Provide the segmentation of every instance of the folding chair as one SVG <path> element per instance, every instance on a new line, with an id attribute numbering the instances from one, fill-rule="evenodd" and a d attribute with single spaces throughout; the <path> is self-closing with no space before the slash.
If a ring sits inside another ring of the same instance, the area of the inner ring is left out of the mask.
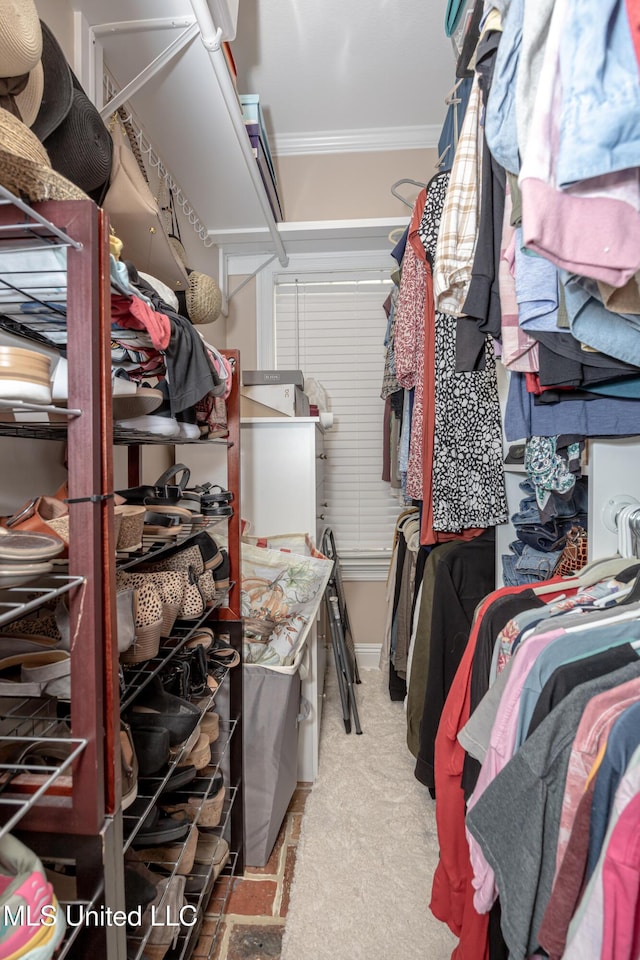
<path id="1" fill-rule="evenodd" d="M 325 591 L 325 601 L 341 701 L 345 731 L 350 734 L 352 717 L 356 734 L 362 734 L 353 684 L 360 681 L 353 640 L 350 628 L 338 557 L 331 528 L 326 528 L 323 533 L 321 550 L 333 563 L 333 569 Z"/>

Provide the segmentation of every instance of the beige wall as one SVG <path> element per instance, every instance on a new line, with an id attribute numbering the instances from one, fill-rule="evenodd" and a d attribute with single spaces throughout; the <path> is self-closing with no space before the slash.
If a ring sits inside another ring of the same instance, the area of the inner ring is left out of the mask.
<path id="1" fill-rule="evenodd" d="M 256 328 L 257 324 L 256 303 L 256 282 L 253 278 L 236 294 L 232 298 L 229 303 L 229 313 L 226 323 L 227 347 L 239 349 L 240 353 L 241 369 L 257 369 L 257 337 Z M 233 291 L 245 278 L 241 276 L 230 276 L 229 281 L 229 290 Z"/>
<path id="2" fill-rule="evenodd" d="M 54 34 L 68 61 L 73 65 L 74 61 L 74 44 L 73 13 L 68 0 L 35 0 L 39 16 L 44 21 Z"/>
<path id="3" fill-rule="evenodd" d="M 386 617 L 385 584 L 379 581 L 374 582 L 346 581 L 344 587 L 349 619 L 355 645 L 382 644 Z"/>
<path id="4" fill-rule="evenodd" d="M 434 148 L 421 150 L 385 151 L 366 153 L 346 153 L 276 157 L 275 162 L 279 193 L 287 221 L 305 221 L 379 218 L 409 215 L 409 209 L 391 194 L 390 186 L 403 177 L 426 183 L 434 173 L 438 153 Z M 419 189 L 405 184 L 399 191 L 411 202 L 415 200 Z"/>

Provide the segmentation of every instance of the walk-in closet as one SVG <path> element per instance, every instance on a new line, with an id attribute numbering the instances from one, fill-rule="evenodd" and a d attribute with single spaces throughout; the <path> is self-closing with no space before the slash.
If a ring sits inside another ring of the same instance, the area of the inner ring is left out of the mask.
<path id="1" fill-rule="evenodd" d="M 638 0 L 446 0 L 372 5 L 355 0 L 0 0 L 0 960 L 406 960 L 639 960 L 640 936 L 640 7 Z"/>

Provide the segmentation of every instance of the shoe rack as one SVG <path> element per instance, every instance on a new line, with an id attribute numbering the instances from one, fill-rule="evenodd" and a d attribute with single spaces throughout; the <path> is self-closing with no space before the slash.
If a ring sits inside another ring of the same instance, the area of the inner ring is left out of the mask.
<path id="1" fill-rule="evenodd" d="M 242 636 L 240 577 L 241 516 L 240 501 L 240 358 L 238 350 L 220 350 L 230 362 L 234 372 L 231 393 L 226 401 L 228 433 L 224 439 L 191 442 L 201 449 L 222 448 L 226 451 L 227 469 L 227 488 L 233 495 L 233 516 L 223 521 L 230 562 L 230 587 L 225 604 L 208 612 L 200 619 L 188 625 L 178 622 L 169 647 L 161 647 L 158 656 L 151 661 L 126 672 L 126 681 L 121 693 L 121 706 L 123 711 L 156 675 L 167 667 L 200 626 L 207 625 L 228 636 L 230 645 L 238 652 L 240 659 L 238 666 L 228 671 L 224 683 L 227 688 L 227 716 L 221 723 L 221 739 L 212 745 L 214 762 L 208 775 L 195 781 L 202 806 L 209 797 L 213 781 L 218 770 L 224 769 L 226 795 L 219 832 L 230 840 L 231 858 L 211 896 L 206 875 L 203 884 L 204 895 L 187 896 L 188 904 L 196 908 L 203 919 L 209 901 L 207 916 L 210 931 L 212 918 L 218 932 L 233 877 L 244 873 L 243 733 L 242 728 L 243 704 Z M 141 483 L 141 456 L 146 438 L 127 435 L 116 441 L 128 445 L 128 485 L 133 488 Z M 186 960 L 196 945 L 201 923 L 193 928 L 182 932 L 176 947 L 166 955 L 171 960 Z M 152 781 L 147 797 L 149 810 L 158 798 L 166 781 L 181 760 L 180 754 L 172 762 L 163 780 Z M 144 817 L 129 818 L 125 810 L 124 817 L 125 850 L 130 847 Z M 137 555 L 123 565 L 125 570 L 133 572 L 141 558 Z M 164 548 L 160 547 L 157 553 L 144 553 L 144 560 L 161 558 Z M 138 958 L 142 953 L 142 945 L 136 942 L 133 957 Z M 214 934 L 210 956 L 214 952 L 217 938 Z M 215 539 L 216 526 L 210 531 Z M 220 691 L 212 695 L 215 702 Z M 199 823 L 196 815 L 194 827 Z"/>
<path id="2" fill-rule="evenodd" d="M 3 252 L 58 247 L 66 249 L 66 269 L 59 279 L 67 322 L 68 398 L 66 406 L 0 401 L 0 435 L 30 441 L 64 440 L 68 473 L 69 543 L 68 573 L 49 575 L 24 587 L 0 589 L 0 628 L 64 594 L 69 609 L 71 690 L 68 712 L 71 734 L 69 758 L 54 768 L 35 768 L 27 762 L 0 765 L 0 836 L 11 831 L 42 859 L 74 862 L 78 903 L 85 907 L 124 909 L 124 855 L 140 825 L 126 821 L 121 810 L 120 710 L 156 676 L 203 621 L 220 627 L 241 656 L 240 553 L 239 352 L 225 351 L 235 368 L 232 393 L 227 402 L 228 438 L 209 441 L 227 447 L 228 486 L 234 495 L 234 516 L 227 521 L 232 583 L 226 606 L 209 611 L 196 623 L 177 627 L 172 646 L 123 683 L 117 647 L 113 497 L 113 428 L 111 400 L 109 247 L 107 219 L 91 201 L 48 201 L 29 206 L 0 187 L 0 290 L 7 287 L 3 275 Z M 243 871 L 242 720 L 242 668 L 228 671 L 228 716 L 224 718 L 228 788 L 220 828 L 229 839 L 232 857 L 224 872 L 230 877 Z M 44 699 L 40 705 L 20 696 L 0 699 L 0 745 L 55 736 L 57 719 Z M 72 927 L 55 957 L 86 957 L 91 953 L 107 960 L 143 956 L 143 941 L 128 950 L 123 926 L 105 925 Z M 186 898 L 199 915 L 199 922 L 182 932 L 166 958 L 186 960 L 194 948 L 211 889 L 211 869 L 199 895 Z M 140 481 L 140 449 L 151 438 L 128 436 L 130 486 Z M 161 782 L 148 798 L 150 809 L 162 788 Z M 200 783 L 199 794 L 204 805 L 210 788 Z"/>

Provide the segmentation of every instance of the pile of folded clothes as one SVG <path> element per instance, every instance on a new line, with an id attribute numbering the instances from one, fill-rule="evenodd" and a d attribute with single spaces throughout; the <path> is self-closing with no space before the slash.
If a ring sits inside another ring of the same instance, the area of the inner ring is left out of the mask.
<path id="1" fill-rule="evenodd" d="M 510 518 L 518 538 L 510 544 L 510 553 L 502 556 L 503 581 L 505 586 L 513 586 L 545 580 L 552 576 L 562 555 L 568 532 L 575 526 L 587 530 L 587 517 L 588 499 L 587 484 L 584 479 L 578 478 L 568 498 L 552 493 L 545 507 L 545 515 L 548 519 L 543 520 L 533 485 L 529 479 L 525 480 L 519 485 L 523 494 L 518 511 Z"/>

